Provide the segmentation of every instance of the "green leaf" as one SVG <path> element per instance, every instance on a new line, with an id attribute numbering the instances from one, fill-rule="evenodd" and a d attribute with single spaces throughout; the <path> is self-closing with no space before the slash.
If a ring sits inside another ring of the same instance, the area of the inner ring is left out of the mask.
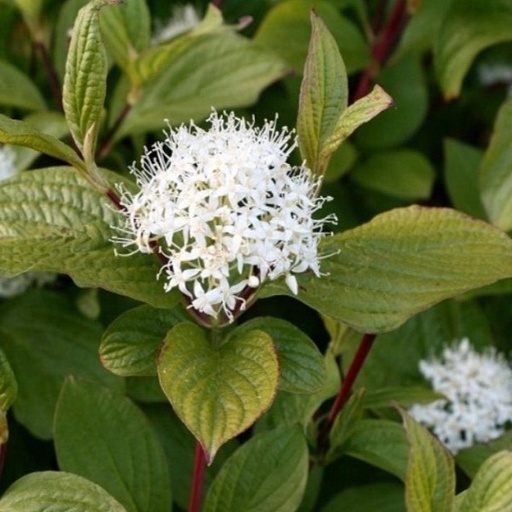
<path id="1" fill-rule="evenodd" d="M 364 390 L 358 390 L 351 396 L 338 415 L 329 434 L 329 450 L 327 456 L 331 460 L 340 456 L 343 452 L 345 443 L 351 432 L 356 426 L 362 415 L 362 407 L 364 395 Z"/>
<path id="2" fill-rule="evenodd" d="M 31 22 L 35 22 L 39 16 L 42 6 L 43 0 L 12 0 L 15 4 L 22 12 L 25 18 Z"/>
<path id="3" fill-rule="evenodd" d="M 24 146 L 66 162 L 85 174 L 85 164 L 78 156 L 74 150 L 56 138 L 34 129 L 31 123 L 20 121 L 10 119 L 0 113 L 0 143 Z"/>
<path id="4" fill-rule="evenodd" d="M 393 100 L 394 108 L 390 108 L 359 128 L 355 136 L 355 140 L 359 146 L 368 149 L 382 149 L 397 146 L 409 139 L 421 126 L 427 113 L 428 105 L 428 93 L 421 60 L 418 55 L 412 54 L 383 68 L 376 78 L 379 84 Z"/>
<path id="5" fill-rule="evenodd" d="M 286 68 L 281 59 L 272 52 L 237 34 L 230 32 L 217 32 L 204 34 L 194 38 L 168 62 L 167 66 L 144 88 L 135 104 L 127 116 L 118 133 L 119 138 L 129 134 L 161 129 L 164 124 L 164 118 L 168 118 L 173 125 L 189 122 L 191 118 L 198 120 L 207 116 L 213 108 L 219 110 L 244 106 L 254 103 L 264 88 L 285 74 Z"/>
<path id="6" fill-rule="evenodd" d="M 94 155 L 96 142 L 106 91 L 107 60 L 99 28 L 99 10 L 107 4 L 118 3 L 117 0 L 93 0 L 79 11 L 73 28 L 66 65 L 66 70 L 63 87 L 63 106 L 70 131 L 77 146 L 82 152 L 87 161 L 92 161 Z"/>
<path id="7" fill-rule="evenodd" d="M 293 393 L 313 393 L 319 390 L 325 382 L 326 372 L 323 356 L 310 338 L 293 324 L 281 319 L 269 317 L 263 317 L 250 320 L 242 325 L 234 331 L 233 336 L 240 336 L 252 330 L 260 330 L 266 332 L 272 339 L 276 347 L 279 360 L 280 374 L 279 389 L 285 391 Z"/>
<path id="8" fill-rule="evenodd" d="M 498 438 L 492 441 L 482 444 L 477 444 L 469 448 L 459 451 L 455 457 L 458 466 L 472 479 L 473 479 L 485 461 L 495 454 L 505 450 L 512 451 L 512 430 L 508 430 Z"/>
<path id="9" fill-rule="evenodd" d="M 160 307 L 173 307 L 179 300 L 179 293 L 165 293 L 161 282 L 156 279 L 160 266 L 154 256 L 138 254 L 122 257 L 115 255 L 114 247 L 110 240 L 114 234 L 113 226 L 121 227 L 123 223 L 122 216 L 113 210 L 104 197 L 91 187 L 89 183 L 69 168 L 60 167 L 21 173 L 14 178 L 0 184 L 0 269 L 5 274 L 15 274 L 29 270 L 51 271 L 69 274 L 80 287 L 99 287 Z M 119 175 L 105 173 L 111 183 L 122 181 Z"/>
<path id="10" fill-rule="evenodd" d="M 422 153 L 406 149 L 376 152 L 357 165 L 351 174 L 351 178 L 360 185 L 369 189 L 403 199 L 428 199 L 431 194 L 435 176 L 434 168 Z"/>
<path id="11" fill-rule="evenodd" d="M 405 406 L 410 406 L 414 404 L 426 404 L 438 399 L 443 398 L 443 395 L 435 392 L 429 388 L 406 386 L 402 387 L 380 388 L 370 391 L 366 391 L 362 401 L 362 407 L 366 409 L 374 409 L 390 407 L 397 404 Z"/>
<path id="12" fill-rule="evenodd" d="M 297 130 L 301 155 L 313 172 L 323 176 L 328 162 L 321 160 L 321 153 L 325 143 L 332 134 L 342 114 L 347 107 L 348 97 L 348 85 L 345 67 L 336 42 L 320 18 L 312 11 L 311 16 L 312 31 L 300 93 L 297 123 Z"/>
<path id="13" fill-rule="evenodd" d="M 203 446 L 211 463 L 220 446 L 252 425 L 270 406 L 274 398 L 278 382 L 279 372 L 277 357 L 271 338 L 263 331 L 253 330 L 238 336 L 231 336 L 223 342 L 211 341 L 207 338 L 205 331 L 195 324 L 184 322 L 172 328 L 160 353 L 158 364 L 158 373 L 162 387 L 177 414 Z"/>
<path id="14" fill-rule="evenodd" d="M 508 451 L 502 451 L 494 455 L 485 461 L 476 475 L 471 485 L 464 494 L 464 498 L 458 507 L 456 512 L 495 512 L 508 510 L 512 501 L 512 452 Z"/>
<path id="15" fill-rule="evenodd" d="M 306 485 L 308 470 L 308 452 L 304 436 L 298 427 L 282 428 L 256 435 L 233 454 L 224 465 L 215 479 L 207 495 L 204 506 L 205 512 L 269 512 L 285 512 L 298 509 Z"/>
<path id="16" fill-rule="evenodd" d="M 431 434 L 423 427 L 417 423 L 405 412 L 401 411 L 408 439 L 410 444 L 410 448 L 405 481 L 406 489 L 405 495 L 408 512 L 426 512 L 449 511 L 453 510 L 455 499 L 455 474 L 453 458 L 446 448 Z"/>
<path id="17" fill-rule="evenodd" d="M 314 414 L 325 400 L 334 397 L 339 390 L 340 384 L 340 374 L 337 362 L 332 352 L 328 350 L 325 356 L 325 364 L 327 377 L 323 385 L 316 393 L 310 394 L 304 394 L 290 393 L 283 391 L 279 391 L 271 407 L 267 413 L 263 415 L 254 428 L 259 432 L 272 429 L 283 426 L 292 426 L 300 424 L 306 427 L 311 420 Z"/>
<path id="18" fill-rule="evenodd" d="M 53 416 L 56 402 L 64 378 L 71 374 L 85 377 L 112 387 L 121 388 L 122 382 L 102 368 L 98 359 L 98 350 L 102 328 L 100 323 L 89 320 L 78 314 L 65 296 L 45 290 L 35 290 L 4 304 L 0 310 L 0 344 L 7 357 L 18 380 L 18 395 L 13 407 L 16 418 L 35 436 L 45 439 L 51 439 L 53 430 Z"/>
<path id="19" fill-rule="evenodd" d="M 452 139 L 447 139 L 444 146 L 445 152 L 445 179 L 446 187 L 453 205 L 457 209 L 472 216 L 486 220 L 487 216 L 484 209 L 480 195 L 480 173 L 479 171 L 483 154 L 481 150 Z"/>
<path id="20" fill-rule="evenodd" d="M 69 378 L 64 383 L 57 406 L 55 418 L 55 446 L 60 469 L 80 475 L 100 485 L 121 503 L 130 512 L 145 510 L 155 512 L 168 512 L 172 503 L 167 462 L 157 436 L 146 417 L 129 399 L 108 389 L 86 381 Z"/>
<path id="21" fill-rule="evenodd" d="M 382 469 L 396 476 L 402 480 L 405 480 L 408 451 L 409 448 L 403 427 L 399 424 L 395 422 L 387 420 L 363 419 L 358 422 L 351 431 L 350 435 L 346 440 L 344 447 L 344 453 L 355 458 Z"/>
<path id="22" fill-rule="evenodd" d="M 63 115 L 56 112 L 45 111 L 31 114 L 24 118 L 23 122 L 28 124 L 34 129 L 44 134 L 57 138 L 63 137 L 69 133 L 66 121 Z M 39 152 L 24 146 L 12 146 L 15 157 L 15 165 L 17 170 L 21 171 L 29 168 L 34 161 L 40 154 Z"/>
<path id="23" fill-rule="evenodd" d="M 393 105 L 393 100 L 381 87 L 376 85 L 371 92 L 348 107 L 341 115 L 332 133 L 327 140 L 324 145 L 321 152 L 321 158 L 328 160 L 333 152 L 359 127 L 369 121 L 388 108 Z"/>
<path id="24" fill-rule="evenodd" d="M 320 278 L 306 274 L 298 274 L 299 288 L 298 299 L 324 314 L 347 324 L 362 332 L 380 332 L 396 328 L 410 317 L 442 300 L 512 275 L 512 240 L 497 228 L 449 209 L 413 206 L 393 210 L 377 216 L 366 224 L 322 240 L 320 254 L 332 255 L 323 260 L 321 270 L 328 275 Z M 269 284 L 266 293 L 288 293 L 283 285 Z"/>
<path id="25" fill-rule="evenodd" d="M 0 500 L 0 512 L 42 512 L 46 511 L 59 512 L 104 512 L 127 512 L 124 507 L 99 486 L 79 476 L 63 472 L 46 471 L 29 474 L 21 478 L 9 487 Z"/>
<path id="26" fill-rule="evenodd" d="M 42 110 L 46 108 L 46 103 L 40 92 L 30 79 L 17 68 L 6 61 L 0 60 L 0 76 L 3 78 L 0 82 L 0 104 L 4 106 L 15 107 L 30 110 Z"/>
<path id="27" fill-rule="evenodd" d="M 387 482 L 385 483 L 375 483 L 357 486 L 348 488 L 333 497 L 325 507 L 321 509 L 321 512 L 389 512 L 406 512 L 403 495 L 404 491 L 403 486 L 396 483 Z"/>
<path id="28" fill-rule="evenodd" d="M 150 38 L 151 24 L 150 13 L 145 0 L 132 0 L 123 3 L 114 9 L 103 10 L 100 15 L 100 24 L 102 36 L 108 51 L 112 56 L 117 64 L 126 72 L 131 61 L 136 58 L 138 53 L 145 49 L 149 44 Z"/>
<path id="29" fill-rule="evenodd" d="M 498 0 L 491 2 L 483 2 L 479 0 L 452 0 L 450 7 L 445 14 L 435 41 L 434 52 L 434 63 L 440 85 L 446 99 L 452 99 L 459 95 L 463 79 L 477 54 L 483 49 L 495 44 L 511 40 L 512 36 L 510 29 L 512 22 L 512 2 L 508 0 Z"/>
<path id="30" fill-rule="evenodd" d="M 100 358 L 103 365 L 109 370 L 117 375 L 124 376 L 157 376 L 156 361 L 160 347 L 168 331 L 175 325 L 189 318 L 181 306 L 168 310 L 157 309 L 145 305 L 123 312 L 104 332 L 100 349 Z"/>
<path id="31" fill-rule="evenodd" d="M 346 64 L 349 73 L 359 70 L 370 63 L 370 54 L 368 45 L 358 26 L 347 17 L 343 17 L 336 6 L 331 2 L 319 0 L 286 0 L 273 5 L 259 26 L 255 38 L 258 43 L 270 48 L 280 55 L 292 68 L 295 74 L 301 75 L 307 55 L 311 29 L 310 15 L 312 7 L 325 24 L 333 36 Z M 288 44 L 283 44 L 284 40 Z"/>
<path id="32" fill-rule="evenodd" d="M 3 351 L 0 350 L 0 411 L 5 413 L 15 401 L 17 396 L 18 387 L 15 376 L 7 359 Z"/>
<path id="33" fill-rule="evenodd" d="M 512 163 L 512 150 L 510 146 L 510 139 L 512 135 L 512 100 L 508 100 L 501 106 L 496 119 L 493 135 L 481 165 L 481 183 L 482 199 L 490 221 L 504 230 L 512 230 L 512 177 L 510 170 Z"/>

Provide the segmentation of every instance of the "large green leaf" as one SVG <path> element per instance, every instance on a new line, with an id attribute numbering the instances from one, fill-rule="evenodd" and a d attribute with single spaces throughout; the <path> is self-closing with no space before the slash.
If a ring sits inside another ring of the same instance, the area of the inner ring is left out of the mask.
<path id="1" fill-rule="evenodd" d="M 69 274 L 79 286 L 100 287 L 160 307 L 173 307 L 179 299 L 179 293 L 165 293 L 162 284 L 155 278 L 160 268 L 156 258 L 151 255 L 136 254 L 123 257 L 115 255 L 113 244 L 109 241 L 114 234 L 113 226 L 122 226 L 122 216 L 109 205 L 106 199 L 70 168 L 60 167 L 22 173 L 0 185 L 0 271 L 5 274 L 14 274 L 31 269 Z M 111 173 L 108 179 L 112 182 L 122 179 Z"/>
<path id="2" fill-rule="evenodd" d="M 125 2 L 115 9 L 107 9 L 102 11 L 100 15 L 100 25 L 106 48 L 120 67 L 126 71 L 129 65 L 130 61 L 136 57 L 137 53 L 143 50 L 148 46 L 150 38 L 151 22 L 149 8 L 144 0 L 130 0 L 129 2 Z"/>
<path id="3" fill-rule="evenodd" d="M 405 433 L 403 427 L 398 423 L 386 420 L 364 419 L 358 422 L 352 429 L 344 444 L 344 453 L 358 459 L 380 468 L 393 474 L 403 480 L 405 479 L 408 450 L 408 445 Z"/>
<path id="4" fill-rule="evenodd" d="M 157 374 L 156 361 L 160 347 L 168 331 L 177 323 L 187 320 L 188 316 L 181 306 L 168 310 L 157 309 L 145 305 L 123 312 L 104 332 L 100 349 L 100 357 L 103 364 L 107 369 L 118 375 L 125 376 L 153 376 Z"/>
<path id="5" fill-rule="evenodd" d="M 490 221 L 501 228 L 508 231 L 512 229 L 512 174 L 510 170 L 512 166 L 512 149 L 510 143 L 512 135 L 512 100 L 508 100 L 503 104 L 498 113 L 494 128 L 494 132 L 487 150 L 484 155 L 481 167 L 481 185 L 482 199 Z"/>
<path id="6" fill-rule="evenodd" d="M 50 439 L 52 435 L 53 416 L 56 402 L 64 378 L 70 374 L 82 376 L 109 386 L 122 387 L 122 381 L 104 370 L 98 360 L 98 350 L 102 328 L 100 323 L 86 319 L 77 312 L 67 298 L 56 293 L 44 290 L 35 290 L 4 304 L 0 310 L 0 346 L 5 353 L 18 380 L 18 395 L 13 407 L 16 418 L 33 434 L 44 439 Z"/>
<path id="7" fill-rule="evenodd" d="M 182 322 L 169 331 L 158 361 L 158 373 L 162 387 L 177 414 L 203 446 L 211 463 L 220 446 L 252 425 L 271 405 L 277 388 L 279 373 L 277 356 L 271 339 L 264 331 L 255 330 L 244 333 L 239 336 L 230 336 L 226 341 L 209 340 L 204 330 L 192 323 Z"/>
<path id="8" fill-rule="evenodd" d="M 60 139 L 69 133 L 67 124 L 64 117 L 61 113 L 49 111 L 42 111 L 33 113 L 24 118 L 23 122 L 43 134 Z M 28 147 L 17 145 L 12 147 L 15 157 L 15 165 L 17 170 L 21 171 L 29 168 L 33 162 L 41 153 Z"/>
<path id="9" fill-rule="evenodd" d="M 320 512 L 406 512 L 403 495 L 404 491 L 403 486 L 396 483 L 387 482 L 385 483 L 375 483 L 351 487 L 341 492 L 331 499 L 327 505 Z"/>
<path id="10" fill-rule="evenodd" d="M 86 381 L 69 378 L 65 382 L 60 395 L 55 416 L 55 446 L 60 469 L 80 475 L 100 485 L 119 501 L 130 512 L 146 511 L 159 512 L 169 512 L 172 503 L 167 462 L 157 436 L 148 420 L 138 408 L 127 398 L 108 389 Z"/>
<path id="11" fill-rule="evenodd" d="M 80 171 L 85 172 L 85 164 L 78 156 L 74 150 L 56 138 L 52 136 L 37 130 L 29 123 L 10 119 L 0 113 L 0 143 L 12 144 L 26 147 L 53 157 L 68 163 Z"/>
<path id="12" fill-rule="evenodd" d="M 472 216 L 487 220 L 487 216 L 482 203 L 480 187 L 480 166 L 484 152 L 476 148 L 452 139 L 447 139 L 444 144 L 445 154 L 445 167 L 444 174 L 446 187 L 453 205 L 457 209 Z"/>
<path id="13" fill-rule="evenodd" d="M 321 155 L 324 144 L 333 132 L 337 123 L 347 106 L 348 100 L 348 86 L 345 66 L 336 42 L 321 19 L 312 11 L 311 17 L 312 31 L 309 48 L 304 70 L 304 77 L 301 85 L 297 126 L 299 145 L 302 157 L 316 174 L 322 175 L 325 171 L 328 161 L 322 161 Z"/>
<path id="14" fill-rule="evenodd" d="M 421 152 L 405 149 L 384 151 L 374 153 L 365 160 L 357 165 L 351 174 L 351 178 L 357 183 L 369 189 L 393 196 L 405 199 L 428 199 L 431 193 L 435 176 L 435 171 L 426 157 Z"/>
<path id="15" fill-rule="evenodd" d="M 275 4 L 268 12 L 258 28 L 255 39 L 259 43 L 272 49 L 282 56 L 298 75 L 302 73 L 307 53 L 311 30 L 310 15 L 312 7 L 325 23 L 340 49 L 349 72 L 353 72 L 362 68 L 370 62 L 370 54 L 368 45 L 357 25 L 346 17 L 341 16 L 338 8 L 331 2 L 320 0 L 287 0 Z M 282 44 L 285 39 L 288 44 Z"/>
<path id="16" fill-rule="evenodd" d="M 256 435 L 229 458 L 215 479 L 206 498 L 204 506 L 205 512 L 269 512 L 285 512 L 296 510 L 301 500 L 306 484 L 308 472 L 308 451 L 304 436 L 298 427 L 282 428 Z"/>
<path id="17" fill-rule="evenodd" d="M 10 486 L 0 500 L 0 512 L 6 512 L 70 512 L 127 512 L 124 507 L 99 486 L 77 475 L 61 472 L 48 471 L 29 474 L 23 477 Z"/>
<path id="18" fill-rule="evenodd" d="M 209 33 L 193 38 L 186 47 L 170 60 L 164 70 L 146 86 L 119 130 L 118 136 L 122 137 L 128 134 L 161 129 L 167 117 L 173 125 L 206 117 L 213 107 L 219 110 L 249 105 L 253 103 L 264 88 L 284 75 L 286 71 L 285 64 L 274 53 L 235 33 L 229 32 Z"/>
<path id="19" fill-rule="evenodd" d="M 482 50 L 494 44 L 511 40 L 512 36 L 510 29 L 512 22 L 512 0 L 494 0 L 490 2 L 483 2 L 479 0 L 452 0 L 449 8 L 444 16 L 435 41 L 434 52 L 434 63 L 442 90 L 447 99 L 453 98 L 459 95 L 463 79 L 477 54 Z"/>
<path id="20" fill-rule="evenodd" d="M 63 89 L 63 107 L 70 130 L 76 144 L 87 160 L 91 160 L 94 154 L 97 135 L 106 92 L 107 59 L 99 28 L 99 10 L 110 3 L 115 3 L 115 0 L 93 0 L 80 10 L 74 25 L 69 46 Z"/>
<path id="21" fill-rule="evenodd" d="M 405 495 L 408 512 L 428 512 L 449 511 L 453 510 L 455 499 L 455 479 L 454 460 L 446 448 L 431 434 L 423 427 L 414 421 L 407 413 L 403 412 L 402 415 L 410 447 L 405 481 L 406 489 Z"/>
<path id="22" fill-rule="evenodd" d="M 257 329 L 265 332 L 269 335 L 276 346 L 279 360 L 280 374 L 279 389 L 293 393 L 313 393 L 319 390 L 325 382 L 326 372 L 323 356 L 310 338 L 303 332 L 292 324 L 284 320 L 270 317 L 261 317 L 242 324 L 234 333 L 236 337 L 248 331 Z"/>
<path id="23" fill-rule="evenodd" d="M 464 497 L 457 508 L 457 512 L 497 512 L 509 510 L 512 502 L 512 453 L 509 451 L 501 451 L 489 458 L 480 468 L 468 490 L 464 493 Z"/>
<path id="24" fill-rule="evenodd" d="M 512 275 L 512 240 L 497 228 L 449 209 L 412 206 L 393 210 L 377 216 L 371 221 L 359 227 L 325 239 L 320 246 L 320 252 L 328 256 L 322 262 L 321 270 L 328 275 L 318 278 L 310 274 L 299 274 L 299 299 L 321 312 L 364 332 L 380 332 L 396 328 L 413 315 L 442 300 Z M 288 293 L 281 284 L 269 284 L 266 293 Z"/>
<path id="25" fill-rule="evenodd" d="M 0 60 L 0 75 L 2 78 L 0 81 L 0 104 L 4 106 L 16 107 L 31 110 L 42 110 L 46 108 L 44 99 L 39 91 L 29 78 L 15 67 L 6 61 Z"/>

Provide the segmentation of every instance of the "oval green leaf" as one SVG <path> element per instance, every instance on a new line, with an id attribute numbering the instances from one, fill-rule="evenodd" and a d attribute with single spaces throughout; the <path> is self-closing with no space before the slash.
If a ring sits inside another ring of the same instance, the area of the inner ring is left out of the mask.
<path id="1" fill-rule="evenodd" d="M 405 483 L 406 488 L 405 493 L 406 503 L 408 512 L 425 512 L 450 511 L 454 509 L 455 499 L 455 471 L 453 458 L 446 448 L 430 433 L 423 427 L 416 422 L 405 412 L 401 411 L 402 416 L 407 436 L 410 446 Z"/>
<path id="2" fill-rule="evenodd" d="M 328 275 L 320 278 L 306 274 L 299 274 L 299 299 L 324 314 L 347 324 L 362 332 L 380 332 L 394 329 L 415 314 L 447 298 L 512 276 L 512 240 L 500 230 L 482 221 L 472 219 L 458 212 L 449 209 L 413 206 L 392 210 L 377 216 L 366 224 L 325 239 L 320 246 L 321 253 L 331 255 L 322 261 L 321 271 Z M 270 284 L 266 293 L 288 293 L 282 285 Z"/>
<path id="3" fill-rule="evenodd" d="M 507 231 L 512 229 L 512 175 L 510 171 L 512 164 L 512 149 L 510 143 L 512 135 L 512 100 L 508 100 L 501 107 L 495 120 L 494 132 L 481 164 L 481 177 L 480 181 L 482 200 L 490 221 L 494 224 Z"/>
<path id="4" fill-rule="evenodd" d="M 15 107 L 30 110 L 44 110 L 46 106 L 44 99 L 39 91 L 29 78 L 15 67 L 6 61 L 0 60 L 0 75 L 2 78 L 0 81 L 0 104 L 4 106 Z"/>
<path id="5" fill-rule="evenodd" d="M 512 2 L 508 0 L 502 0 L 490 2 L 483 2 L 479 0 L 452 0 L 449 8 L 444 16 L 435 40 L 434 51 L 434 63 L 440 84 L 446 99 L 453 99 L 459 95 L 462 82 L 474 59 L 480 51 L 492 45 L 512 39 L 510 28 L 512 21 Z"/>
<path id="6" fill-rule="evenodd" d="M 168 331 L 177 323 L 187 320 L 188 316 L 181 306 L 168 310 L 158 309 L 144 305 L 125 312 L 118 317 L 104 332 L 100 349 L 100 358 L 103 365 L 109 370 L 117 375 L 124 376 L 157 376 L 156 361 L 160 347 Z"/>
<path id="7" fill-rule="evenodd" d="M 97 512 L 126 512 L 126 509 L 102 488 L 86 479 L 76 475 L 63 472 L 46 471 L 29 474 L 23 477 L 10 486 L 0 500 L 0 511 L 5 512 L 42 512 L 50 510 L 54 512 Z"/>
<path id="8" fill-rule="evenodd" d="M 304 435 L 299 427 L 277 429 L 257 435 L 236 451 L 226 462 L 215 479 L 207 495 L 204 506 L 205 512 L 269 512 L 286 512 L 297 509 L 300 503 L 305 489 L 308 473 L 308 452 Z"/>
<path id="9" fill-rule="evenodd" d="M 158 373 L 162 388 L 177 414 L 203 446 L 211 463 L 220 446 L 248 428 L 270 407 L 275 395 L 279 375 L 278 360 L 272 340 L 267 334 L 259 330 L 247 332 L 240 336 L 232 336 L 220 343 L 209 340 L 204 330 L 192 323 L 184 322 L 177 325 L 168 333 L 158 361 Z"/>
<path id="10" fill-rule="evenodd" d="M 350 177 L 357 183 L 363 187 L 396 197 L 404 199 L 428 199 L 431 194 L 435 176 L 434 168 L 423 154 L 417 151 L 405 149 L 398 150 L 377 152 L 371 155 L 365 160 L 356 166 Z"/>
<path id="11" fill-rule="evenodd" d="M 348 84 L 345 66 L 336 42 L 321 19 L 312 11 L 311 16 L 312 32 L 300 92 L 297 128 L 300 152 L 302 157 L 313 172 L 319 175 L 323 175 L 328 163 L 328 159 L 321 160 L 321 155 L 324 144 L 332 134 L 338 122 L 348 103 Z"/>
<path id="12" fill-rule="evenodd" d="M 104 6 L 113 3 L 117 0 L 93 0 L 79 11 L 72 32 L 69 48 L 63 87 L 63 107 L 70 130 L 77 147 L 84 152 L 84 141 L 89 140 L 84 156 L 88 160 L 92 160 L 106 92 L 107 58 L 101 38 L 99 26 L 99 11 Z"/>
<path id="13" fill-rule="evenodd" d="M 158 307 L 174 307 L 179 300 L 179 293 L 165 293 L 162 284 L 156 280 L 160 265 L 153 255 L 136 254 L 124 257 L 115 255 L 114 246 L 110 241 L 114 233 L 114 226 L 122 226 L 122 216 L 113 210 L 104 197 L 91 187 L 89 183 L 70 168 L 60 167 L 21 173 L 14 178 L 0 184 L 0 268 L 4 274 L 14 274 L 30 270 L 50 271 L 69 274 L 79 286 L 103 288 Z M 105 173 L 111 183 L 122 180 L 118 175 Z"/>
<path id="14" fill-rule="evenodd" d="M 512 502 L 512 453 L 509 451 L 501 451 L 487 459 L 483 464 L 476 475 L 471 485 L 464 495 L 462 502 L 457 508 L 457 512 L 492 512 L 505 511 L 509 509 Z"/>
<path id="15" fill-rule="evenodd" d="M 98 349 L 103 326 L 98 322 L 84 318 L 65 295 L 45 290 L 34 290 L 4 304 L 0 310 L 0 346 L 6 355 L 18 381 L 18 395 L 13 407 L 16 419 L 34 435 L 43 439 L 51 439 L 53 432 L 53 417 L 59 392 L 65 377 L 70 374 L 81 376 L 108 386 L 119 389 L 123 385 L 122 381 L 102 368 L 98 358 Z"/>
<path id="16" fill-rule="evenodd" d="M 118 132 L 118 137 L 150 130 L 160 130 L 164 125 L 164 119 L 168 118 L 173 125 L 189 122 L 192 118 L 198 120 L 207 116 L 214 107 L 218 110 L 250 105 L 255 102 L 263 89 L 286 73 L 286 67 L 283 61 L 274 53 L 235 33 L 225 31 L 204 34 L 190 39 L 182 48 L 179 44 L 175 52 L 171 52 L 171 56 L 163 55 L 163 59 L 169 59 L 164 69 L 147 84 Z M 158 61 L 152 64 L 158 66 Z"/>
<path id="17" fill-rule="evenodd" d="M 61 469 L 82 476 L 99 485 L 122 503 L 128 512 L 137 512 L 143 510 L 155 512 L 166 512 L 170 510 L 172 502 L 168 468 L 164 453 L 154 429 L 142 412 L 126 397 L 96 384 L 69 377 L 64 383 L 57 406 L 55 417 L 55 444 L 58 462 Z"/>
<path id="18" fill-rule="evenodd" d="M 321 353 L 313 342 L 306 334 L 289 322 L 277 318 L 267 317 L 261 317 L 242 324 L 233 334 L 239 336 L 252 330 L 260 330 L 266 332 L 272 339 L 276 347 L 279 360 L 280 372 L 279 389 L 285 391 L 293 393 L 313 393 L 319 390 L 325 382 L 326 374 L 324 359 Z"/>
<path id="19" fill-rule="evenodd" d="M 66 162 L 85 174 L 85 165 L 73 149 L 56 138 L 40 131 L 34 128 L 31 123 L 22 121 L 12 120 L 0 113 L 0 142 L 2 143 L 23 146 Z"/>
<path id="20" fill-rule="evenodd" d="M 409 448 L 403 427 L 399 424 L 395 422 L 387 420 L 363 419 L 358 422 L 351 431 L 350 435 L 346 439 L 343 448 L 345 454 L 368 463 L 392 474 L 403 480 L 405 479 L 408 453 Z"/>

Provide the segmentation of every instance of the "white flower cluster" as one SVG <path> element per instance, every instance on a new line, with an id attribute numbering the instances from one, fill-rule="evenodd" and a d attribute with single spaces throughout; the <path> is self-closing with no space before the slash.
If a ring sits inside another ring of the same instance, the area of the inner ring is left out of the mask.
<path id="1" fill-rule="evenodd" d="M 508 422 L 512 421 L 512 370 L 503 357 L 493 349 L 481 354 L 474 351 L 468 339 L 464 338 L 455 346 L 445 348 L 441 358 L 420 362 L 420 369 L 425 378 L 431 382 L 433 389 L 447 397 L 425 405 L 414 405 L 409 412 L 419 422 L 431 430 L 450 451 L 455 454 L 462 449 L 470 447 L 477 443 L 484 443 L 500 437 L 503 433 Z"/>
<path id="2" fill-rule="evenodd" d="M 125 209 L 126 226 L 113 241 L 143 253 L 153 252 L 157 242 L 167 262 L 162 269 L 166 276 L 165 291 L 177 288 L 189 299 L 190 306 L 200 313 L 216 318 L 221 310 L 230 321 L 234 311 L 244 310 L 247 299 L 264 280 L 274 280 L 284 275 L 289 287 L 295 295 L 299 289 L 294 274 L 309 270 L 320 276 L 317 248 L 325 222 L 336 222 L 333 216 L 314 221 L 313 215 L 328 198 L 317 197 L 319 182 L 305 166 L 291 167 L 286 160 L 296 144 L 287 130 L 278 131 L 275 122 L 267 121 L 260 129 L 233 114 L 218 115 L 214 112 L 207 120 L 211 126 L 208 132 L 192 124 L 169 130 L 163 142 L 158 142 L 142 156 L 140 168 L 131 167 L 141 191 L 133 195 L 123 190 L 121 202 Z"/>

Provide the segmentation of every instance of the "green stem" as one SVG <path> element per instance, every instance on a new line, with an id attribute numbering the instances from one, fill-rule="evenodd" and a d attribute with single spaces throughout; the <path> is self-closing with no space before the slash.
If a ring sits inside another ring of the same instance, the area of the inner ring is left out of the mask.
<path id="1" fill-rule="evenodd" d="M 201 444 L 196 440 L 193 476 L 189 502 L 188 512 L 200 512 L 204 485 L 204 478 L 206 467 L 206 454 Z"/>

